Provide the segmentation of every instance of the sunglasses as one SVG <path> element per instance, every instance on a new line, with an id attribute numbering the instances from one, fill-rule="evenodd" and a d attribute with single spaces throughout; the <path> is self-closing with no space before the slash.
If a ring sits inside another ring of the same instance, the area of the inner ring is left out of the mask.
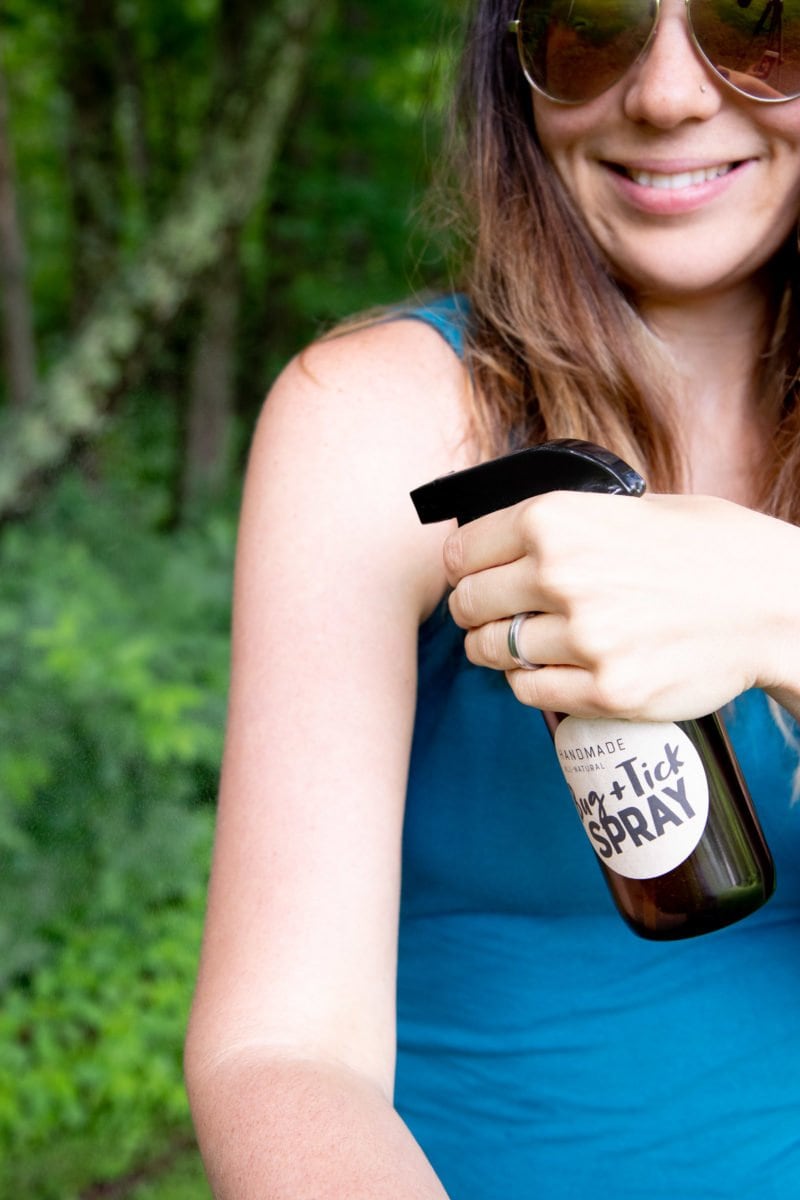
<path id="1" fill-rule="evenodd" d="M 516 34 L 518 52 L 524 74 L 533 88 L 551 100 L 571 105 L 589 101 L 613 86 L 643 54 L 654 35 L 659 15 L 659 0 L 521 0 L 516 21 L 509 22 L 509 31 Z M 723 82 L 741 95 L 766 103 L 782 102 L 800 97 L 800 0 L 685 0 L 690 34 L 699 54 Z"/>

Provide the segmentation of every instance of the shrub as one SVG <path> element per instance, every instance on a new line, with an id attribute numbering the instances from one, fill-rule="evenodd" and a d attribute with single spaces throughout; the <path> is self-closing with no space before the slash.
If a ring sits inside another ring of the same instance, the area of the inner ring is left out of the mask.
<path id="1" fill-rule="evenodd" d="M 179 1132 L 190 1128 L 181 1068 L 182 1044 L 197 961 L 204 906 L 206 859 L 211 836 L 211 813 L 204 812 L 204 849 L 194 862 L 190 879 L 185 871 L 182 901 L 73 931 L 60 951 L 27 982 L 7 989 L 0 1012 L 0 1077 L 7 1081 L 0 1093 L 0 1194 L 51 1200 L 69 1200 L 94 1181 L 114 1178 L 163 1151 Z"/>
<path id="2" fill-rule="evenodd" d="M 122 917 L 150 906 L 181 901 L 194 881 L 186 874 L 207 827 L 207 807 L 215 798 L 227 686 L 229 601 L 234 521 L 216 514 L 201 526 L 163 534 L 133 509 L 133 490 L 122 485 L 95 489 L 75 474 L 64 481 L 50 503 L 25 524 L 9 528 L 0 544 L 0 941 L 0 988 L 40 966 L 74 923 Z"/>

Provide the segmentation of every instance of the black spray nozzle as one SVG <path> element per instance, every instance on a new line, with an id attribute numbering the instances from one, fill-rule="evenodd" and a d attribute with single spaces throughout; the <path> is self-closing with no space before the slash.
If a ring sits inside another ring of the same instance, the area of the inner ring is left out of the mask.
<path id="1" fill-rule="evenodd" d="M 412 491 L 411 497 L 422 524 L 438 522 L 455 517 L 461 525 L 493 511 L 507 507 L 534 496 L 557 490 L 596 492 L 642 496 L 646 487 L 644 479 L 629 465 L 607 450 L 588 442 L 571 439 L 563 439 L 545 443 L 488 461 L 477 466 L 442 476 Z"/>

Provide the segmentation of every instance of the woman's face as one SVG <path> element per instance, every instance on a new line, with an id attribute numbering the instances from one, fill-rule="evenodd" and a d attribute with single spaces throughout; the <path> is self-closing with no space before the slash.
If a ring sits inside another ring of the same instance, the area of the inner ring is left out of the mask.
<path id="1" fill-rule="evenodd" d="M 642 297 L 678 298 L 722 291 L 748 280 L 775 252 L 795 224 L 800 206 L 800 100 L 779 104 L 760 104 L 731 92 L 700 59 L 689 36 L 684 0 L 664 0 L 657 30 L 647 53 L 617 84 L 592 101 L 573 106 L 558 105 L 534 93 L 535 120 L 541 144 L 584 217 L 591 232 L 618 277 Z"/>

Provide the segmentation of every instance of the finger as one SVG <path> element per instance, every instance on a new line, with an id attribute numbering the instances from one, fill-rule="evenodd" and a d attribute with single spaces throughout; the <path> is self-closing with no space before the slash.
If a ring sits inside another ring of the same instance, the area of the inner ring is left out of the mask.
<path id="1" fill-rule="evenodd" d="M 570 653 L 567 638 L 567 625 L 564 618 L 555 614 L 533 613 L 517 627 L 515 640 L 518 656 L 539 667 L 546 665 L 578 665 Z M 477 665 L 509 672 L 520 666 L 513 656 L 509 636 L 512 625 L 511 619 L 491 622 L 469 631 L 465 639 L 465 650 L 470 661 Z"/>
<path id="2" fill-rule="evenodd" d="M 589 531 L 601 526 L 608 514 L 608 509 L 599 509 L 599 505 L 624 501 L 624 509 L 630 512 L 630 498 L 598 493 L 581 493 L 568 491 L 543 493 L 482 517 L 452 531 L 445 540 L 443 551 L 445 568 L 449 584 L 452 588 L 464 577 L 492 566 L 512 562 L 526 555 L 535 559 L 547 551 L 547 545 L 560 544 L 567 527 L 577 534 L 580 542 L 585 545 Z"/>
<path id="3" fill-rule="evenodd" d="M 553 607 L 552 598 L 548 597 L 538 583 L 536 564 L 527 556 L 514 561 L 476 571 L 463 577 L 455 586 L 449 597 L 449 607 L 454 620 L 461 628 L 470 629 L 497 620 L 508 619 L 517 612 L 550 611 Z"/>
<path id="4" fill-rule="evenodd" d="M 455 530 L 446 538 L 443 549 L 445 569 L 450 586 L 455 587 L 462 578 L 496 565 L 510 563 L 522 557 L 525 552 L 523 533 L 519 518 L 521 509 L 531 501 L 524 501 L 517 505 L 488 514 Z"/>
<path id="5" fill-rule="evenodd" d="M 591 674 L 578 666 L 546 665 L 535 671 L 515 668 L 506 672 L 506 678 L 517 700 L 524 704 L 547 712 L 566 713 L 577 716 L 594 717 L 610 715 L 598 703 Z"/>
<path id="6" fill-rule="evenodd" d="M 519 668 L 530 670 L 539 670 L 543 664 L 536 664 L 530 661 L 524 654 L 519 643 L 519 636 L 525 623 L 536 616 L 536 613 L 520 613 L 513 618 L 508 628 L 507 637 L 507 643 L 508 651 L 513 662 Z"/>
<path id="7" fill-rule="evenodd" d="M 637 708 L 623 705 L 617 697 L 611 704 L 605 691 L 598 686 L 598 681 L 592 671 L 574 665 L 545 665 L 534 671 L 516 668 L 506 672 L 506 678 L 517 700 L 526 705 L 548 712 L 563 713 L 587 718 L 612 717 L 625 720 L 651 720 L 674 719 L 674 713 L 664 710 L 641 711 Z"/>
<path id="8" fill-rule="evenodd" d="M 696 694 L 685 695 L 670 688 L 639 692 L 633 687 L 620 686 L 612 675 L 575 665 L 544 665 L 536 671 L 515 668 L 506 672 L 506 678 L 516 698 L 524 704 L 544 710 L 589 718 L 608 717 L 623 720 L 658 721 L 675 721 L 692 719 L 700 713 L 710 711 L 719 704 L 702 702 L 698 704 Z"/>

